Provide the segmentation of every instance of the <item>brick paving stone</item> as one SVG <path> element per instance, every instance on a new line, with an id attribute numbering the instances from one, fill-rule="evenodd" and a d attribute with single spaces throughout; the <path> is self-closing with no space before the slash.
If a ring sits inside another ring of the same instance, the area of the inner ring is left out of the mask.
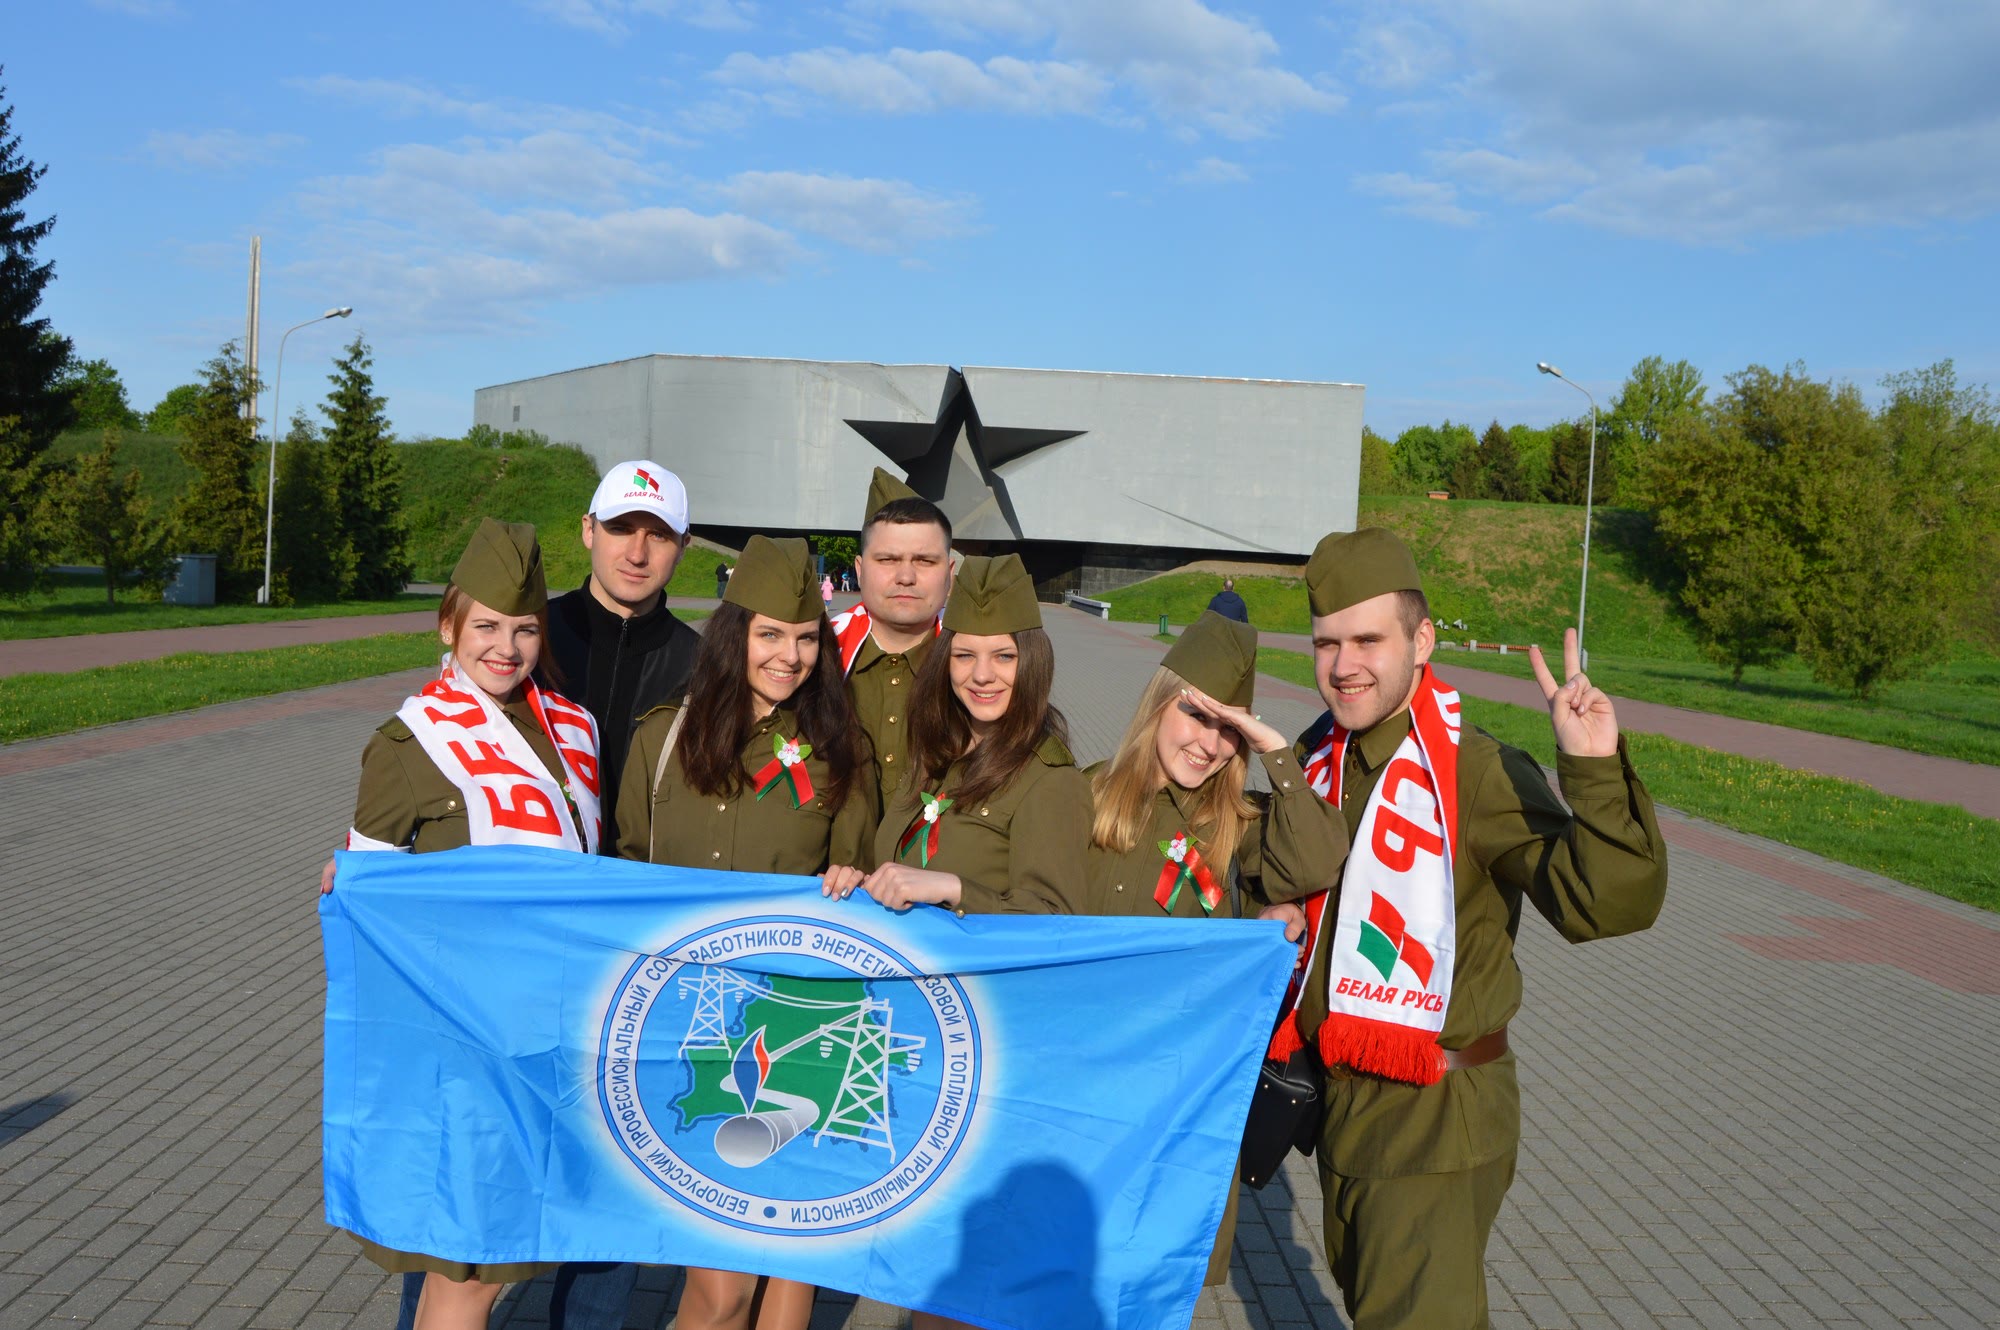
<path id="1" fill-rule="evenodd" d="M 1528 995 L 1513 1028 L 1523 1084 L 1524 1133 L 1519 1175 L 1488 1254 L 1496 1326 L 2000 1325 L 2000 1135 L 1990 1130 L 2000 1077 L 2000 922 L 1878 877 L 1666 812 L 1674 879 L 1660 925 L 1643 937 L 1571 948 L 1531 914 L 1518 947 Z M 409 685 L 406 675 L 210 709 L 0 750 L 0 1162 L 0 1325 L 390 1325 L 396 1288 L 320 1221 L 318 1113 L 321 971 L 308 882 L 345 824 L 362 742 Z M 1320 1248 L 1319 1182 L 1313 1162 L 1295 1157 L 1264 1192 L 1247 1192 L 1231 1283 L 1200 1298 L 1193 1323 L 1204 1326 L 1342 1325 Z M 1061 702 L 1086 760 L 1106 753 L 1163 646 L 1052 610 Z M 814 1312 L 814 1329 L 889 1330 L 904 1318 L 880 1304 L 828 1294 Z M 637 1330 L 667 1325 L 680 1283 L 677 1270 L 644 1271 L 626 1323 Z M 1280 728 L 1301 729 L 1318 709 L 1306 692 L 1266 681 L 1258 709 Z M 546 1287 L 511 1292 L 495 1324 L 545 1326 Z M 116 836 L 76 836 L 78 808 L 121 808 Z M 1801 943 L 1846 929 L 1882 944 L 1853 953 Z M 233 829 L 255 823 L 284 833 L 247 841 Z"/>

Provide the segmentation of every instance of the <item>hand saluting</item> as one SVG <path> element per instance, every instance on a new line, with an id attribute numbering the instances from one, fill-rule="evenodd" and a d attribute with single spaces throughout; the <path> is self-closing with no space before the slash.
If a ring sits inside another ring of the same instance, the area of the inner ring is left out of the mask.
<path id="1" fill-rule="evenodd" d="M 1613 756 L 1617 751 L 1618 727 L 1611 700 L 1581 673 L 1576 629 L 1564 631 L 1564 682 L 1559 686 L 1550 672 L 1538 645 L 1530 647 L 1530 658 L 1535 676 L 1549 706 L 1558 751 L 1578 756 Z"/>

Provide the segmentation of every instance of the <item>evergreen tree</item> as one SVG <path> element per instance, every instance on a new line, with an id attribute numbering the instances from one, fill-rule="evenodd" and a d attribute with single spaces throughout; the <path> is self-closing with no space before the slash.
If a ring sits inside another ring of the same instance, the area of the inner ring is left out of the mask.
<path id="1" fill-rule="evenodd" d="M 348 593 L 361 598 L 387 598 L 401 592 L 411 573 L 401 512 L 401 463 L 394 451 L 384 407 L 387 399 L 375 394 L 370 370 L 372 359 L 364 336 L 358 335 L 337 362 L 325 411 L 331 424 L 326 437 L 327 458 L 332 474 L 342 541 L 353 560 Z"/>
<path id="2" fill-rule="evenodd" d="M 279 456 L 273 532 L 274 600 L 287 604 L 293 599 L 316 601 L 336 599 L 352 579 L 351 555 L 340 535 L 331 467 L 319 432 L 301 408 L 295 415 Z"/>
<path id="3" fill-rule="evenodd" d="M 1488 498 L 1483 452 L 1479 444 L 1475 443 L 1458 451 L 1444 487 L 1456 498 L 1465 500 Z"/>
<path id="4" fill-rule="evenodd" d="M 58 544 L 49 497 L 49 466 L 31 449 L 28 436 L 17 418 L 0 416 L 0 595 L 19 596 L 46 586 L 47 568 Z"/>
<path id="5" fill-rule="evenodd" d="M 1530 497 L 1530 491 L 1511 432 L 1503 429 L 1495 419 L 1482 437 L 1480 447 L 1482 462 L 1484 497 L 1511 502 L 1524 502 Z"/>
<path id="6" fill-rule="evenodd" d="M 1594 491 L 1589 479 L 1592 468 L 1590 441 L 1590 422 L 1586 420 L 1560 423 L 1552 428 L 1548 475 L 1542 486 L 1542 497 L 1550 503 L 1584 505 L 1586 490 L 1592 490 L 1596 504 L 1609 503 L 1614 489 L 1612 467 L 1599 440 L 1594 467 L 1595 480 Z"/>
<path id="7" fill-rule="evenodd" d="M 98 562 L 104 570 L 107 604 L 115 604 L 115 590 L 135 572 L 141 585 L 159 585 L 165 581 L 169 565 L 166 528 L 152 517 L 152 503 L 142 495 L 140 470 L 135 466 L 120 476 L 117 469 L 117 436 L 115 430 L 105 430 L 99 450 L 76 457 L 61 491 L 60 508 L 66 535 L 73 550 Z"/>
<path id="8" fill-rule="evenodd" d="M 218 599 L 248 600 L 263 582 L 264 497 L 255 416 L 245 417 L 244 406 L 254 404 L 258 387 L 240 357 L 236 343 L 230 341 L 204 367 L 200 394 L 192 412 L 182 419 L 180 453 L 192 472 L 191 482 L 177 504 L 174 517 L 175 531 L 186 552 L 216 554 Z"/>
<path id="9" fill-rule="evenodd" d="M 28 221 L 28 199 L 47 169 L 21 155 L 19 137 L 12 132 L 12 109 L 0 84 L 0 418 L 15 418 L 18 437 L 12 446 L 20 464 L 39 455 L 73 419 L 71 395 L 60 379 L 73 352 L 69 340 L 55 334 L 46 318 L 36 317 L 44 290 L 55 274 L 53 261 L 35 263 L 35 247 L 51 233 L 56 218 Z"/>

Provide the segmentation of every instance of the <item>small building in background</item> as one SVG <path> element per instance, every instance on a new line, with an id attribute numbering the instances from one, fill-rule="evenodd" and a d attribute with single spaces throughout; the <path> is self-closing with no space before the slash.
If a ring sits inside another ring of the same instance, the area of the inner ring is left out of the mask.
<path id="1" fill-rule="evenodd" d="M 1353 529 L 1357 507 L 1364 388 L 1351 384 L 975 367 L 654 355 L 477 389 L 473 419 L 498 431 L 530 430 L 583 447 L 603 467 L 632 457 L 648 457 L 674 470 L 687 485 L 695 529 L 720 543 L 738 546 L 749 535 L 855 532 L 872 468 L 883 465 L 944 509 L 965 552 L 1019 551 L 1045 597 L 1104 590 L 1202 558 L 1297 565 L 1327 531 Z"/>

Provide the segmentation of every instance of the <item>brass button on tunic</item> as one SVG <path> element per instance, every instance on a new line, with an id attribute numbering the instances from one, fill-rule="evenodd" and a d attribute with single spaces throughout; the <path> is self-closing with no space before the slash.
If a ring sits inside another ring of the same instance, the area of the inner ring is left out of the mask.
<path id="1" fill-rule="evenodd" d="M 879 799 L 885 808 L 896 794 L 899 772 L 893 770 L 899 762 L 907 762 L 907 732 L 901 724 L 907 710 L 906 696 L 899 686 L 919 668 L 936 639 L 928 637 L 906 653 L 887 653 L 878 645 L 871 632 L 859 648 L 846 679 L 857 717 L 874 748 Z"/>

